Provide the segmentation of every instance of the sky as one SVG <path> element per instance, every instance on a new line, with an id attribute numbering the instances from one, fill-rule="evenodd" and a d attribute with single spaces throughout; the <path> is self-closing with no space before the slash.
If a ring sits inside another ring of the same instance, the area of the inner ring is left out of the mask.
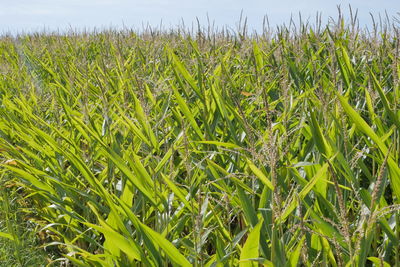
<path id="1" fill-rule="evenodd" d="M 147 24 L 156 27 L 162 23 L 163 27 L 167 29 L 179 25 L 184 21 L 185 25 L 190 27 L 198 18 L 202 26 L 207 26 L 207 19 L 217 27 L 227 26 L 232 29 L 237 28 L 241 12 L 247 17 L 248 26 L 250 30 L 258 30 L 262 28 L 263 17 L 267 15 L 271 26 L 281 25 L 289 22 L 291 15 L 298 21 L 298 14 L 301 13 L 303 19 L 309 19 L 312 24 L 315 20 L 315 15 L 320 12 L 325 23 L 331 17 L 337 18 L 337 6 L 341 5 L 344 15 L 349 14 L 348 4 L 351 3 L 353 11 L 358 10 L 358 15 L 360 26 L 371 25 L 370 11 L 377 17 L 379 14 L 384 15 L 386 11 L 390 17 L 400 18 L 400 0 L 382 0 L 378 1 L 366 0 L 341 1 L 337 0 L 263 0 L 171 0 L 167 1 L 157 0 L 52 0 L 0 0 L 0 33 L 17 33 L 48 30 L 57 30 L 61 31 L 76 29 L 129 28 L 140 30 Z"/>

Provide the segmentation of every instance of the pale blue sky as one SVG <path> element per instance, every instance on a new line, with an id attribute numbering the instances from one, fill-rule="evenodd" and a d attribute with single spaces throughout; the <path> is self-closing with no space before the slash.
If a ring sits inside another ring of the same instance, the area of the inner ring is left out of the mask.
<path id="1" fill-rule="evenodd" d="M 291 14 L 296 15 L 301 11 L 303 18 L 309 18 L 313 22 L 317 11 L 322 12 L 322 16 L 325 22 L 330 16 L 337 17 L 337 5 L 341 5 L 344 13 L 348 15 L 348 7 L 349 1 L 310 0 L 278 0 L 274 1 L 270 0 L 198 0 L 194 1 L 186 0 L 172 0 L 168 1 L 154 0 L 61 0 L 0 0 L 0 33 L 9 32 L 17 32 L 47 29 L 54 30 L 59 29 L 64 30 L 71 27 L 80 29 L 84 27 L 88 28 L 119 27 L 125 26 L 140 29 L 143 23 L 148 23 L 153 26 L 159 25 L 161 20 L 166 28 L 179 24 L 182 18 L 188 26 L 198 17 L 203 25 L 207 25 L 206 14 L 218 26 L 227 25 L 234 29 L 238 22 L 241 10 L 248 19 L 249 29 L 261 29 L 263 15 L 268 15 L 270 22 L 273 26 L 288 22 Z M 358 9 L 361 27 L 371 22 L 369 12 L 376 15 L 380 12 L 383 16 L 386 9 L 390 17 L 394 16 L 400 19 L 400 0 L 382 0 L 378 1 L 366 0 L 355 0 L 350 2 L 354 10 Z"/>

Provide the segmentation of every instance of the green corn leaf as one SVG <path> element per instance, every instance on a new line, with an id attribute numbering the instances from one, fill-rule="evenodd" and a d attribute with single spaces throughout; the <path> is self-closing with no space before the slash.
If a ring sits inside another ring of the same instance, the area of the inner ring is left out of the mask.
<path id="1" fill-rule="evenodd" d="M 180 266 L 192 266 L 188 260 L 180 253 L 178 249 L 160 234 L 144 224 L 140 222 L 136 215 L 132 212 L 126 204 L 118 200 L 121 205 L 121 207 L 135 226 L 136 227 L 142 230 L 151 241 L 155 247 L 160 247 L 168 256 L 171 261 Z"/>
<path id="2" fill-rule="evenodd" d="M 196 121 L 193 115 L 188 106 L 185 102 L 184 100 L 179 93 L 177 89 L 173 86 L 172 87 L 175 97 L 178 103 L 180 109 L 183 114 L 195 131 L 198 136 L 202 141 L 203 137 L 204 139 L 203 134 Z"/>
<path id="3" fill-rule="evenodd" d="M 388 154 L 388 149 L 381 139 L 372 129 L 361 117 L 347 102 L 343 97 L 339 95 L 339 99 L 342 106 L 347 114 L 356 125 L 358 129 L 368 136 L 375 143 L 376 143 L 379 148 L 384 155 Z M 391 181 L 391 185 L 396 196 L 400 199 L 400 169 L 397 163 L 393 160 L 392 156 L 389 156 L 388 159 L 389 170 L 391 174 L 390 177 Z"/>
<path id="4" fill-rule="evenodd" d="M 306 238 L 304 235 L 300 240 L 297 245 L 294 249 L 290 254 L 290 261 L 289 259 L 290 265 L 292 267 L 297 267 L 298 265 L 301 253 L 301 251 L 303 248 L 304 243 Z"/>
<path id="5" fill-rule="evenodd" d="M 260 233 L 263 225 L 263 221 L 262 217 L 250 232 L 246 241 L 242 249 L 242 251 L 240 255 L 240 261 L 239 266 L 242 267 L 249 267 L 258 266 L 258 263 L 251 260 L 257 259 L 259 256 Z"/>
<path id="6" fill-rule="evenodd" d="M 261 181 L 263 183 L 269 188 L 272 190 L 274 190 L 274 187 L 271 181 L 264 175 L 262 171 L 255 166 L 250 160 L 247 160 L 247 163 L 249 167 L 252 171 Z"/>
<path id="7" fill-rule="evenodd" d="M 13 236 L 11 234 L 3 232 L 0 232 L 0 236 L 1 238 L 5 238 L 13 241 L 15 240 Z"/>
<path id="8" fill-rule="evenodd" d="M 391 265 L 382 259 L 375 257 L 368 257 L 368 260 L 372 262 L 377 266 L 388 267 L 392 266 Z"/>

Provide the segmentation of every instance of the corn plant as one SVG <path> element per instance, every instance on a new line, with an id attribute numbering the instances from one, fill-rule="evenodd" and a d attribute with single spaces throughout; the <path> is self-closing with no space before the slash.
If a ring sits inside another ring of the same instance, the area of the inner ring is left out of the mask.
<path id="1" fill-rule="evenodd" d="M 395 19 L 370 31 L 359 29 L 354 21 L 347 25 L 341 17 L 325 27 L 301 23 L 296 27 L 280 27 L 260 35 L 249 35 L 246 30 L 212 32 L 202 29 L 195 33 L 183 29 L 167 32 L 148 30 L 142 32 L 114 31 L 6 36 L 0 38 L 0 150 L 2 183 L 11 184 L 31 204 L 26 210 L 26 218 L 40 227 L 37 234 L 42 237 L 42 246 L 58 253 L 52 264 L 62 262 L 78 266 L 288 266 L 330 266 L 400 265 L 400 178 L 399 155 L 400 150 L 399 75 L 399 28 Z M 10 237 L 10 233 L 2 232 L 0 237 Z"/>

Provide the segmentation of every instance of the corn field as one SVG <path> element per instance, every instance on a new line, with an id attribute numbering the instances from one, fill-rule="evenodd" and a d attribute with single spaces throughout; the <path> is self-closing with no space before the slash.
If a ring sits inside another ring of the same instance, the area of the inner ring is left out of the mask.
<path id="1" fill-rule="evenodd" d="M 274 29 L 266 28 L 262 34 L 249 34 L 244 28 L 237 31 L 200 29 L 194 33 L 180 29 L 168 31 L 107 31 L 60 34 L 44 33 L 0 37 L 0 155 L 1 199 L 4 205 L 16 194 L 25 220 L 34 226 L 40 249 L 51 253 L 46 264 L 53 266 L 360 266 L 400 266 L 400 124 L 399 47 L 400 29 L 398 20 L 377 24 L 370 31 L 341 19 L 326 26 L 302 24 Z M 17 245 L 22 238 L 2 221 L 0 239 Z"/>

